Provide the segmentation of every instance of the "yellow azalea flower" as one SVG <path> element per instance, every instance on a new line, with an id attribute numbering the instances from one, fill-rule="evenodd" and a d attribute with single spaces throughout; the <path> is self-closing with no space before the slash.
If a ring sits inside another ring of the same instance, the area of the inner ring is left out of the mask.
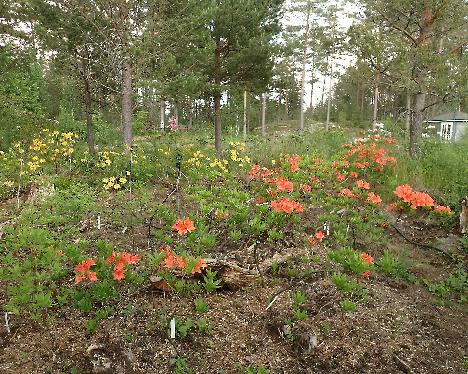
<path id="1" fill-rule="evenodd" d="M 121 188 L 121 185 L 117 183 L 115 184 L 113 185 L 115 186 L 113 186 L 115 190 L 117 190 Z"/>
<path id="2" fill-rule="evenodd" d="M 122 176 L 119 180 L 120 183 L 123 184 L 127 183 L 127 179 L 123 177 Z"/>

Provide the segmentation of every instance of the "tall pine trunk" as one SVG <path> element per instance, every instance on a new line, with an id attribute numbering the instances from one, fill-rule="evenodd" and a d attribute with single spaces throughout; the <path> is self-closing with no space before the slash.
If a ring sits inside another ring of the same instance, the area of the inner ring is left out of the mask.
<path id="1" fill-rule="evenodd" d="M 411 94 L 409 90 L 410 89 L 407 89 L 406 96 L 406 121 L 405 119 L 406 125 L 406 137 L 409 135 L 411 123 Z"/>
<path id="2" fill-rule="evenodd" d="M 267 95 L 268 94 L 264 93 L 262 99 L 262 117 L 261 128 L 261 132 L 263 137 L 266 137 L 266 113 L 267 99 Z"/>
<path id="3" fill-rule="evenodd" d="M 310 1 L 307 2 L 306 25 L 303 43 L 304 43 L 303 48 L 302 65 L 301 88 L 301 94 L 300 101 L 301 99 L 300 112 L 300 125 L 299 127 L 300 131 L 304 131 L 304 123 L 305 101 L 305 84 L 306 70 L 308 42 L 310 23 L 311 5 Z"/>
<path id="4" fill-rule="evenodd" d="M 417 157 L 420 153 L 420 146 L 422 135 L 422 128 L 424 116 L 424 111 L 426 99 L 426 93 L 422 92 L 418 92 L 415 96 L 414 111 L 414 116 L 412 124 L 410 130 L 410 147 L 409 152 L 411 157 Z"/>
<path id="5" fill-rule="evenodd" d="M 132 145 L 132 68 L 130 62 L 126 59 L 123 64 L 122 81 L 122 132 L 124 144 L 126 147 L 128 151 Z"/>
<path id="6" fill-rule="evenodd" d="M 376 129 L 377 117 L 378 113 L 379 97 L 379 95 L 380 73 L 378 72 L 377 72 L 375 77 L 374 88 L 374 93 L 373 102 L 374 100 L 373 107 L 373 116 L 372 129 Z"/>
<path id="7" fill-rule="evenodd" d="M 219 38 L 216 42 L 215 57 L 215 66 L 214 83 L 215 87 L 214 104 L 215 119 L 214 123 L 215 131 L 215 146 L 217 158 L 220 159 L 222 158 L 221 127 L 221 63 L 221 44 Z"/>
<path id="8" fill-rule="evenodd" d="M 329 130 L 330 116 L 331 109 L 332 89 L 333 69 L 333 64 L 332 66 L 333 60 L 331 60 L 330 63 L 330 77 L 328 94 L 327 107 L 327 111 L 326 124 L 325 128 L 327 132 Z"/>

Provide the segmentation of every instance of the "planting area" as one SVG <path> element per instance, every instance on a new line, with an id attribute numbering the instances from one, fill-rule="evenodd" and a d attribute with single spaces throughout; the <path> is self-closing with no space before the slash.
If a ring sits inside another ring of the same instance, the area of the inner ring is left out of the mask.
<path id="1" fill-rule="evenodd" d="M 75 133 L 44 129 L 29 143 L 18 143 L 0 155 L 0 303 L 2 307 L 0 335 L 0 373 L 424 373 L 465 373 L 468 368 L 466 332 L 468 328 L 466 260 L 468 237 L 460 234 L 458 222 L 460 192 L 467 186 L 447 184 L 446 190 L 423 185 L 424 180 L 416 178 L 403 154 L 404 140 L 387 133 L 354 134 L 339 130 L 277 135 L 266 139 L 254 138 L 247 143 L 225 141 L 224 159 L 216 159 L 208 135 L 177 132 L 140 137 L 131 151 L 104 147 L 93 156 L 84 151 L 84 141 Z"/>

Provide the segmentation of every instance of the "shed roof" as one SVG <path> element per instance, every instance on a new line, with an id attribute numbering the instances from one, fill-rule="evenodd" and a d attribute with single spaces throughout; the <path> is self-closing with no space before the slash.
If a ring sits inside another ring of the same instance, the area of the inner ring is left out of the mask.
<path id="1" fill-rule="evenodd" d="M 463 112 L 449 112 L 437 116 L 429 120 L 430 121 L 446 121 L 453 120 L 464 121 L 468 121 L 468 114 Z"/>

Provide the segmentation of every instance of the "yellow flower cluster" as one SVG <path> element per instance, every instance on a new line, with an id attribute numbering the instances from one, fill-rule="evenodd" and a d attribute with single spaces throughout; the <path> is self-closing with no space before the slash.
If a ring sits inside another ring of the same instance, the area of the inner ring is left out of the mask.
<path id="1" fill-rule="evenodd" d="M 238 163 L 239 167 L 243 167 L 245 162 L 245 164 L 249 164 L 251 159 L 247 156 L 242 156 L 242 153 L 244 153 L 246 148 L 245 144 L 240 142 L 230 142 L 229 144 L 231 148 L 230 149 L 229 151 L 231 160 Z"/>
<path id="2" fill-rule="evenodd" d="M 204 159 L 207 161 L 211 160 L 205 156 L 199 149 L 198 151 L 194 152 L 194 153 L 191 158 L 187 160 L 187 163 L 193 166 L 200 167 L 201 165 L 202 160 Z"/>
<path id="3" fill-rule="evenodd" d="M 101 168 L 105 168 L 109 166 L 113 163 L 112 157 L 125 155 L 125 152 L 119 153 L 120 152 L 110 151 L 102 151 L 97 153 L 99 160 L 96 165 Z"/>
<path id="4" fill-rule="evenodd" d="M 228 162 L 227 160 L 219 160 L 215 158 L 209 165 L 212 168 L 218 168 L 223 172 L 227 172 L 227 168 Z"/>
<path id="5" fill-rule="evenodd" d="M 12 181 L 8 180 L 4 182 L 3 181 L 3 186 L 10 188 L 14 186 L 14 182 Z"/>
<path id="6" fill-rule="evenodd" d="M 39 158 L 37 155 L 33 155 L 30 160 L 27 164 L 31 172 L 34 172 L 40 168 L 42 164 L 43 164 L 47 161 L 43 158 Z"/>
<path id="7" fill-rule="evenodd" d="M 71 159 L 71 156 L 74 152 L 74 144 L 79 136 L 73 132 L 60 133 L 59 131 L 51 131 L 46 128 L 41 131 L 41 134 L 34 138 L 29 147 L 32 152 L 31 158 L 27 163 L 30 172 L 34 172 L 41 168 L 42 164 L 46 163 L 46 160 L 55 161 L 60 158 L 64 158 Z M 19 153 L 23 153 L 21 146 L 22 145 L 18 143 L 13 146 L 18 149 Z"/>
<path id="8" fill-rule="evenodd" d="M 120 190 L 128 181 L 126 177 L 113 177 L 105 178 L 102 181 L 104 185 L 104 189 L 107 190 Z M 127 176 L 131 174 L 127 170 L 126 174 Z"/>

